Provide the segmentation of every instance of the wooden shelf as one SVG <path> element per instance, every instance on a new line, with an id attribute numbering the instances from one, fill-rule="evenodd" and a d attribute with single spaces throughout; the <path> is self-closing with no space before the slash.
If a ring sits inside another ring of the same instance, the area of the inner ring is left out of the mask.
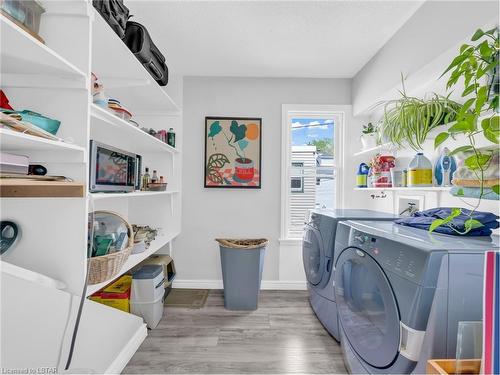
<path id="1" fill-rule="evenodd" d="M 448 191 L 452 188 L 450 187 L 397 187 L 385 188 L 374 187 L 370 188 L 354 188 L 355 191 L 409 191 L 426 191 L 437 192 Z"/>
<path id="2" fill-rule="evenodd" d="M 92 9 L 94 15 L 92 49 L 92 70 L 103 84 L 105 93 L 109 96 L 120 101 L 122 105 L 134 114 L 145 113 L 166 113 L 179 112 L 179 108 L 165 90 L 161 87 L 157 83 L 118 36 L 112 30 L 99 13 Z M 112 50 L 113 58 L 109 57 Z"/>
<path id="3" fill-rule="evenodd" d="M 99 290 L 113 281 L 153 254 L 157 252 L 161 248 L 177 237 L 178 233 L 169 235 L 162 236 L 153 241 L 150 246 L 147 250 L 141 253 L 137 254 L 131 254 L 126 262 L 122 267 L 118 274 L 113 278 L 104 282 L 97 284 L 88 286 L 86 295 L 89 296 Z"/>
<path id="4" fill-rule="evenodd" d="M 2 87 L 29 86 L 31 81 L 32 87 L 36 87 L 40 77 L 44 77 L 44 84 L 74 87 L 76 82 L 77 87 L 86 88 L 86 83 L 88 79 L 82 71 L 48 47 L 20 28 L 13 22 L 0 14 L 1 44 L 1 55 Z M 63 81 L 58 83 L 55 81 Z"/>
<path id="5" fill-rule="evenodd" d="M 85 187 L 82 183 L 59 181 L 41 181 L 14 179 L 0 179 L 0 198 L 44 198 L 48 197 L 69 198 L 83 198 L 85 195 Z"/>
<path id="6" fill-rule="evenodd" d="M 91 133 L 95 135 L 98 141 L 99 136 L 109 136 L 110 134 L 119 135 L 119 142 L 124 144 L 122 148 L 134 150 L 138 153 L 145 152 L 160 152 L 179 153 L 180 151 L 173 147 L 143 131 L 129 122 L 119 118 L 109 111 L 92 103 L 91 108 Z"/>

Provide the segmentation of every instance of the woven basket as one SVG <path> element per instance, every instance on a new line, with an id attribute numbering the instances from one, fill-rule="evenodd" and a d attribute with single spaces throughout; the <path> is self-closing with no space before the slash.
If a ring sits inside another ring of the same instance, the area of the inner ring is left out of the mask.
<path id="1" fill-rule="evenodd" d="M 239 249 L 256 249 L 264 247 L 267 245 L 268 241 L 267 239 L 215 239 L 221 246 L 228 248 Z"/>
<path id="2" fill-rule="evenodd" d="M 122 267 L 127 260 L 132 250 L 134 243 L 134 237 L 131 225 L 121 216 L 115 212 L 99 210 L 94 212 L 94 214 L 105 214 L 115 216 L 125 223 L 128 229 L 128 246 L 123 250 L 107 255 L 89 258 L 89 277 L 88 284 L 91 285 L 100 283 L 111 279 L 119 273 Z"/>

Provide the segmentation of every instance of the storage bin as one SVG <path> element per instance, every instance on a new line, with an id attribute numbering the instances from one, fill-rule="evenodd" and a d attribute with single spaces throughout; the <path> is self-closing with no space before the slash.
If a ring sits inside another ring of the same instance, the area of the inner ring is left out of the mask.
<path id="1" fill-rule="evenodd" d="M 159 296 L 163 296 L 163 292 L 165 279 L 163 272 L 163 267 L 160 265 L 145 265 L 132 274 L 132 281 L 131 300 L 134 302 L 151 302 L 156 301 Z"/>
<path id="2" fill-rule="evenodd" d="M 94 301 L 120 310 L 126 312 L 130 312 L 130 297 L 132 278 L 130 275 L 123 275 L 118 279 L 114 282 L 97 292 L 90 296 L 90 299 Z"/>
<path id="3" fill-rule="evenodd" d="M 151 302 L 130 302 L 130 312 L 135 315 L 142 317 L 149 328 L 153 329 L 158 325 L 163 315 L 163 301 L 165 290 L 163 287 L 158 289 L 162 292 L 157 299 Z"/>
<path id="4" fill-rule="evenodd" d="M 130 289 L 126 292 L 122 293 L 113 293 L 101 292 L 101 299 L 100 303 L 120 310 L 126 312 L 130 312 Z"/>
<path id="5" fill-rule="evenodd" d="M 101 291 L 97 291 L 99 292 L 96 292 L 89 297 L 89 299 L 93 301 L 98 303 L 102 303 L 102 299 L 101 296 L 102 292 Z"/>
<path id="6" fill-rule="evenodd" d="M 163 272 L 166 279 L 165 284 L 164 282 L 165 289 L 168 289 L 175 277 L 176 273 L 175 264 L 173 259 L 168 255 L 156 254 L 152 255 L 140 263 L 137 268 L 138 269 L 143 266 L 148 264 L 159 265 L 163 266 Z M 170 292 L 166 291 L 165 297 Z"/>
<path id="7" fill-rule="evenodd" d="M 162 265 L 145 265 L 133 273 L 132 278 L 132 286 L 130 304 L 130 310 L 132 314 L 142 317 L 149 328 L 155 328 L 158 324 L 163 314 L 163 302 L 165 291 L 164 287 L 165 279 Z"/>

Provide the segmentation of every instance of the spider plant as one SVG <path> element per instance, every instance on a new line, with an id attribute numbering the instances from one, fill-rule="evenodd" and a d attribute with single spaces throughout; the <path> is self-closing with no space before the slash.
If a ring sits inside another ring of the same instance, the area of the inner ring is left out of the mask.
<path id="1" fill-rule="evenodd" d="M 448 123 L 455 120 L 460 105 L 446 97 L 434 93 L 423 99 L 409 96 L 406 94 L 403 80 L 403 89 L 401 92 L 401 98 L 394 100 L 384 102 L 384 115 L 381 121 L 381 134 L 388 141 L 400 147 L 406 143 L 413 149 L 417 151 L 422 150 L 423 144 L 431 131 L 437 127 Z"/>

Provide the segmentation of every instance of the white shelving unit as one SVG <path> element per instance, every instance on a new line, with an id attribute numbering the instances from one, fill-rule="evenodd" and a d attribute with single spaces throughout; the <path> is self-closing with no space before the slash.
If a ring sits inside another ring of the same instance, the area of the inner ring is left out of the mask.
<path id="1" fill-rule="evenodd" d="M 46 43 L 41 43 L 9 20 L 0 15 L 1 44 L 0 53 L 0 86 L 15 109 L 29 109 L 62 121 L 57 136 L 65 141 L 49 140 L 0 128 L 0 147 L 2 151 L 29 156 L 30 163 L 43 164 L 51 175 L 63 175 L 89 186 L 89 140 L 95 140 L 142 156 L 142 166 L 157 171 L 168 182 L 168 190 L 159 192 L 105 193 L 89 193 L 86 198 L 0 198 L 0 218 L 16 221 L 23 234 L 15 248 L 2 255 L 2 260 L 61 281 L 66 286 L 65 291 L 77 296 L 82 294 L 87 267 L 88 214 L 92 210 L 112 210 L 127 218 L 130 223 L 159 228 L 159 236 L 144 253 L 131 255 L 115 279 L 155 252 L 171 254 L 172 242 L 181 231 L 181 173 L 182 151 L 164 143 L 128 122 L 116 117 L 110 112 L 91 103 L 90 80 L 91 72 L 95 73 L 103 84 L 107 95 L 119 100 L 133 115 L 133 119 L 145 128 L 162 129 L 175 128 L 178 144 L 182 138 L 182 110 L 165 89 L 159 86 L 87 0 L 40 0 L 46 11 L 42 16 L 39 33 Z M 77 340 L 75 365 L 101 373 L 109 371 L 120 373 L 146 335 L 145 325 L 135 316 L 100 305 L 83 311 L 102 310 L 104 313 L 85 316 Z M 90 356 L 84 349 L 96 344 L 91 337 L 98 338 L 102 352 L 97 356 Z M 90 295 L 113 280 L 88 287 L 86 296 Z M 58 315 L 68 314 L 66 310 L 54 312 Z M 107 327 L 106 331 L 94 332 L 100 327 Z M 87 300 L 86 305 L 95 305 L 93 301 Z M 37 322 L 41 327 L 45 322 Z"/>
<path id="2" fill-rule="evenodd" d="M 165 190 L 167 191 L 138 191 L 127 193 L 91 193 L 92 199 L 94 200 L 115 199 L 119 198 L 120 199 L 127 199 L 141 197 L 154 197 L 160 195 L 171 195 L 180 193 L 178 191 Z"/>
<path id="3" fill-rule="evenodd" d="M 354 188 L 354 190 L 359 191 L 385 191 L 383 192 L 392 191 L 399 191 L 399 192 L 403 191 L 407 192 L 418 191 L 441 192 L 446 192 L 450 190 L 450 187 L 395 187 L 385 188 L 377 187 L 373 187 L 371 188 Z"/>
<path id="4" fill-rule="evenodd" d="M 360 151 L 353 154 L 355 156 L 357 156 L 369 154 L 373 154 L 380 151 L 385 150 L 391 150 L 396 148 L 392 145 L 388 143 L 384 143 L 386 144 L 379 145 L 375 147 L 360 150 Z"/>

